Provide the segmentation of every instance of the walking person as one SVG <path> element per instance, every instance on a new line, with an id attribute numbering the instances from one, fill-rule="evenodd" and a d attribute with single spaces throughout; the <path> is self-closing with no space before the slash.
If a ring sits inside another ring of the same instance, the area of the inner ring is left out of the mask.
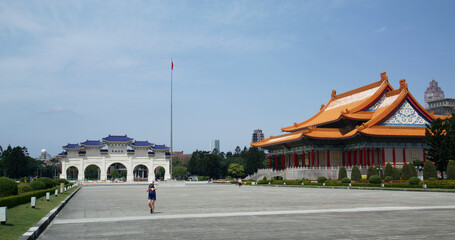
<path id="1" fill-rule="evenodd" d="M 153 213 L 155 208 L 154 205 L 154 204 L 156 200 L 156 190 L 157 188 L 153 180 L 148 186 L 147 190 L 146 190 L 148 193 L 148 204 L 150 208 L 150 212 L 151 214 Z"/>
<path id="2" fill-rule="evenodd" d="M 242 185 L 242 179 L 240 178 L 239 177 L 238 182 L 239 187 L 243 186 Z"/>

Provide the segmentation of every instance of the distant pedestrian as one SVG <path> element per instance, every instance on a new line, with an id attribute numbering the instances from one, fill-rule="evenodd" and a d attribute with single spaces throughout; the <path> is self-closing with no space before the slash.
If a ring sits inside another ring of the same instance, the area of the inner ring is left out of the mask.
<path id="1" fill-rule="evenodd" d="M 241 180 L 239 177 L 238 182 L 239 187 L 243 186 L 242 185 L 242 178 Z"/>
<path id="2" fill-rule="evenodd" d="M 148 193 L 148 204 L 150 208 L 150 212 L 151 214 L 153 213 L 155 208 L 154 205 L 154 204 L 156 200 L 156 190 L 157 188 L 153 180 L 148 186 L 147 190 L 146 190 Z"/>

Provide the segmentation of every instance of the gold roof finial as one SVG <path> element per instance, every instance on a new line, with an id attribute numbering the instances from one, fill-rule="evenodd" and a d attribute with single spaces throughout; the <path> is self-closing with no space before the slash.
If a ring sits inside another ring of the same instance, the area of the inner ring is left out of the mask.
<path id="1" fill-rule="evenodd" d="M 386 72 L 382 72 L 380 75 L 381 77 L 381 81 L 388 81 L 388 75 L 387 77 Z"/>
<path id="2" fill-rule="evenodd" d="M 404 89 L 408 89 L 408 84 L 406 83 L 406 79 L 401 79 L 400 82 L 400 90 Z"/>

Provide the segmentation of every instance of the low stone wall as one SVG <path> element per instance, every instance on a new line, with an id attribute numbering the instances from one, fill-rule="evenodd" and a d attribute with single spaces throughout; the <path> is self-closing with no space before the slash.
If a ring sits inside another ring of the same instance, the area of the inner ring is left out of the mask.
<path id="1" fill-rule="evenodd" d="M 261 180 L 265 177 L 270 180 L 273 177 L 280 176 L 287 180 L 302 179 L 302 178 L 315 180 L 321 176 L 325 177 L 328 179 L 337 179 L 338 177 L 339 167 L 332 167 L 328 168 L 324 167 L 320 167 L 308 168 L 299 167 L 297 168 L 288 168 L 284 170 L 278 170 L 276 171 L 272 169 L 260 169 L 254 174 L 246 177 L 245 180 Z M 350 179 L 352 168 L 346 168 L 348 178 Z M 359 168 L 362 174 L 365 175 L 367 174 L 367 168 Z"/>

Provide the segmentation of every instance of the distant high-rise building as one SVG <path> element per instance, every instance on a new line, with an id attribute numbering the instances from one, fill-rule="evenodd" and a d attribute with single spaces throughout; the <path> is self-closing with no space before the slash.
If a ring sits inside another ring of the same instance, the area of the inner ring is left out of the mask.
<path id="1" fill-rule="evenodd" d="M 264 139 L 264 135 L 262 131 L 263 130 L 258 129 L 254 130 L 254 131 L 252 135 L 252 142 L 259 142 L 263 140 Z"/>
<path id="2" fill-rule="evenodd" d="M 444 93 L 438 85 L 438 82 L 433 79 L 430 83 L 430 85 L 426 90 L 424 95 L 425 107 L 426 108 L 428 109 L 429 108 L 429 104 L 427 103 L 434 101 L 444 99 Z"/>
<path id="3" fill-rule="evenodd" d="M 212 150 L 217 149 L 218 152 L 221 152 L 220 145 L 220 140 L 215 140 L 217 139 L 213 140 L 212 139 L 211 146 L 211 151 L 214 151 Z"/>

